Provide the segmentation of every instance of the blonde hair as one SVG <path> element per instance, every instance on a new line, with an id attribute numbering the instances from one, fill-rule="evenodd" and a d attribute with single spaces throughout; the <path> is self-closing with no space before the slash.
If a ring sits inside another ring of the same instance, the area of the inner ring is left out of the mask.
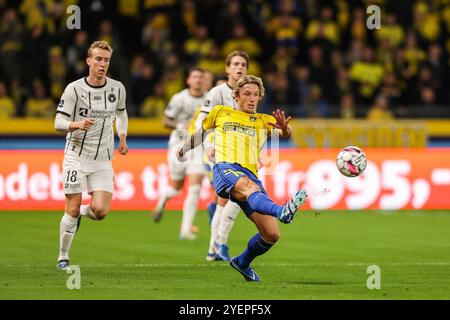
<path id="1" fill-rule="evenodd" d="M 92 50 L 96 48 L 102 49 L 107 51 L 111 53 L 112 55 L 113 51 L 113 50 L 109 43 L 105 41 L 94 41 L 90 46 L 87 53 L 88 57 L 91 57 L 92 55 Z"/>
<path id="2" fill-rule="evenodd" d="M 250 75 L 244 75 L 238 80 L 233 89 L 233 96 L 236 97 L 239 93 L 242 87 L 247 84 L 255 84 L 258 86 L 259 90 L 259 95 L 261 99 L 264 96 L 265 90 L 262 79 L 256 76 Z"/>

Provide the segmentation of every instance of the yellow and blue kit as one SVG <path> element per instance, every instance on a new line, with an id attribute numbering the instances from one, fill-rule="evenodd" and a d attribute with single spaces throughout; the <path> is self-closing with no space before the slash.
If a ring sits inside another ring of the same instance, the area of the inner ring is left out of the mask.
<path id="1" fill-rule="evenodd" d="M 233 109 L 232 107 L 219 105 L 214 107 L 203 121 L 202 125 L 204 131 L 214 130 L 214 146 L 216 163 L 213 169 L 213 185 L 218 195 L 224 198 L 229 198 L 240 205 L 247 217 L 254 211 L 247 202 L 242 202 L 232 198 L 230 193 L 235 184 L 242 176 L 246 176 L 256 183 L 264 194 L 265 192 L 261 182 L 258 178 L 258 161 L 261 148 L 272 131 L 273 127 L 267 123 L 271 122 L 276 123 L 275 117 L 269 115 L 256 113 L 252 114 Z"/>

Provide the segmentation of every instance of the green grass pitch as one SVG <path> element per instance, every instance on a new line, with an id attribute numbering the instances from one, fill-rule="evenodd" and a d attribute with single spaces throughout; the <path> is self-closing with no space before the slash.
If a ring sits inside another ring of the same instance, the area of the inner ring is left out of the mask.
<path id="1" fill-rule="evenodd" d="M 154 224 L 146 212 L 112 212 L 104 221 L 96 222 L 84 218 L 72 245 L 71 264 L 81 266 L 81 289 L 68 290 L 66 283 L 71 274 L 56 271 L 61 212 L 0 212 L 0 299 L 222 299 L 399 299 L 450 299 L 450 211 L 408 211 L 396 212 L 364 211 L 346 212 L 326 211 L 316 218 L 312 211 L 298 215 L 290 225 L 281 225 L 281 239 L 267 254 L 254 260 L 253 266 L 262 278 L 261 283 L 249 283 L 225 262 L 207 262 L 205 258 L 209 239 L 208 219 L 205 211 L 199 211 L 195 222 L 200 229 L 198 240 L 182 241 L 177 238 L 181 216 L 180 212 L 167 212 L 160 224 Z M 241 213 L 230 236 L 230 254 L 237 255 L 244 249 L 248 240 L 257 230 Z M 381 289 L 368 289 L 366 284 L 368 279 L 367 266 L 377 264 L 381 271 Z"/>

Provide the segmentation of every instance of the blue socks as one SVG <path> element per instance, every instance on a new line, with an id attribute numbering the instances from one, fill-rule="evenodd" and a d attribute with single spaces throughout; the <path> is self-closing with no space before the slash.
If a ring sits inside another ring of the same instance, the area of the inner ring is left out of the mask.
<path id="1" fill-rule="evenodd" d="M 265 214 L 273 216 L 276 218 L 279 218 L 283 210 L 283 206 L 281 206 L 273 202 L 267 195 L 260 191 L 256 191 L 248 196 L 247 200 L 250 206 L 253 210 L 262 214 Z"/>
<path id="2" fill-rule="evenodd" d="M 238 257 L 239 266 L 243 268 L 247 268 L 250 264 L 256 257 L 265 253 L 274 245 L 269 244 L 264 241 L 259 233 L 258 233 L 250 239 L 248 243 L 247 249 Z"/>
<path id="3" fill-rule="evenodd" d="M 207 207 L 208 212 L 209 216 L 209 224 L 211 224 L 212 219 L 214 215 L 217 205 L 217 203 L 215 202 L 210 202 Z"/>

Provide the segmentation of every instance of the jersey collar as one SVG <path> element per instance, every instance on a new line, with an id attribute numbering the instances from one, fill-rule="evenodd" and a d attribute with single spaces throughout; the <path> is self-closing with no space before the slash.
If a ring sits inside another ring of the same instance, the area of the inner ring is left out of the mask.
<path id="1" fill-rule="evenodd" d="M 94 86 L 88 83 L 87 81 L 87 77 L 84 77 L 84 80 L 85 82 L 89 87 L 97 89 L 98 88 L 102 88 L 106 86 L 107 82 L 107 78 L 105 78 L 105 83 L 103 85 L 99 86 Z"/>

